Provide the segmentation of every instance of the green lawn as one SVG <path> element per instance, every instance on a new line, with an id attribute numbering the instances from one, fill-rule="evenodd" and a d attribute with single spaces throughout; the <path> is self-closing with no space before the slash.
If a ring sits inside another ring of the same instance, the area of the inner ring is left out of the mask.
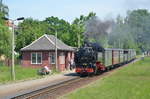
<path id="1" fill-rule="evenodd" d="M 37 75 L 37 69 L 28 68 L 24 68 L 20 66 L 15 66 L 16 78 L 16 80 L 23 80 L 33 78 L 37 78 L 41 76 Z M 0 66 L 0 83 L 12 82 L 10 81 L 12 81 L 11 78 L 11 68 L 7 66 Z"/>
<path id="2" fill-rule="evenodd" d="M 21 80 L 26 80 L 40 78 L 45 77 L 43 76 L 37 75 L 37 70 L 39 69 L 31 68 L 24 68 L 20 66 L 15 66 L 16 78 L 15 82 L 16 81 Z M 12 82 L 14 82 L 11 78 L 11 68 L 7 66 L 0 66 L 0 84 Z M 54 69 L 52 72 L 52 74 L 58 73 L 60 72 L 56 72 Z"/>
<path id="3" fill-rule="evenodd" d="M 61 98 L 74 99 L 150 99 L 150 58 L 146 58 L 143 60 L 139 61 L 135 63 L 133 63 L 128 66 L 122 68 L 114 72 L 110 75 L 103 78 L 91 84 L 90 84 L 84 88 L 77 89 L 77 90 Z"/>

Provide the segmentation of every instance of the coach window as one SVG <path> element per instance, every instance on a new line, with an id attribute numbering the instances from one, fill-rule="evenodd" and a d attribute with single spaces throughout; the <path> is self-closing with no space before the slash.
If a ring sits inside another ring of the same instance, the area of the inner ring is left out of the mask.
<path id="1" fill-rule="evenodd" d="M 50 53 L 50 62 L 51 64 L 55 64 L 55 53 Z"/>
<path id="2" fill-rule="evenodd" d="M 42 64 L 42 53 L 31 53 L 31 64 Z"/>

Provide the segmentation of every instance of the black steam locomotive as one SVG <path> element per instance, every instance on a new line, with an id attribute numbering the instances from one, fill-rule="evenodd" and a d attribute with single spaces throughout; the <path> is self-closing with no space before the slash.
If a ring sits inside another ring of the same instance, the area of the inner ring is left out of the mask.
<path id="1" fill-rule="evenodd" d="M 86 42 L 83 47 L 82 47 L 75 53 L 75 57 L 74 59 L 76 66 L 76 72 L 79 74 L 83 75 L 83 74 L 87 75 L 92 74 L 97 74 L 110 69 L 120 65 L 123 64 L 127 63 L 131 61 L 135 58 L 136 53 L 135 50 L 131 49 L 109 49 L 104 48 L 97 43 L 90 43 Z"/>

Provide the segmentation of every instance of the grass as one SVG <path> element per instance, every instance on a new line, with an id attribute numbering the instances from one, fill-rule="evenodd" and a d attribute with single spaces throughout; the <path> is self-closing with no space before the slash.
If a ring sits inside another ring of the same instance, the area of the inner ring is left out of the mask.
<path id="1" fill-rule="evenodd" d="M 24 68 L 20 66 L 15 66 L 16 80 L 23 80 L 33 78 L 37 78 L 41 76 L 37 75 L 37 69 L 28 68 Z M 5 66 L 0 66 L 0 83 L 3 83 L 12 82 L 11 75 L 11 67 Z"/>
<path id="2" fill-rule="evenodd" d="M 35 79 L 44 77 L 46 76 L 41 76 L 37 74 L 37 70 L 40 68 L 24 68 L 18 65 L 16 67 L 15 65 L 15 70 L 16 78 L 15 83 L 17 81 L 24 80 Z M 9 83 L 14 82 L 11 77 L 11 67 L 5 66 L 0 66 L 0 84 Z M 60 73 L 58 71 L 54 70 L 53 69 L 52 74 L 55 74 Z"/>
<path id="3" fill-rule="evenodd" d="M 150 95 L 150 58 L 146 58 L 143 60 L 139 61 L 135 63 L 133 63 L 128 66 L 122 68 L 114 72 L 110 75 L 103 78 L 83 88 L 78 89 L 71 93 L 61 98 L 70 99 L 149 99 Z"/>

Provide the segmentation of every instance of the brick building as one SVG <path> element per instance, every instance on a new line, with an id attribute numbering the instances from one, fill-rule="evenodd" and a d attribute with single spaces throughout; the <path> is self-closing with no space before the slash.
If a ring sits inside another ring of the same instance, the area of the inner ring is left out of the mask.
<path id="1" fill-rule="evenodd" d="M 58 38 L 57 41 L 57 45 L 55 46 L 55 38 L 56 40 L 55 36 L 51 35 L 46 35 L 46 34 L 42 36 L 27 46 L 21 49 L 22 55 L 22 66 L 27 67 L 32 67 L 34 68 L 39 67 L 48 66 L 50 69 L 55 68 L 55 48 L 56 46 L 57 48 L 57 53 L 58 51 L 57 59 L 58 69 L 61 71 L 63 71 L 70 68 L 69 66 L 70 66 L 69 64 L 70 60 L 74 58 L 74 49 L 71 47 L 65 44 L 61 41 Z"/>

